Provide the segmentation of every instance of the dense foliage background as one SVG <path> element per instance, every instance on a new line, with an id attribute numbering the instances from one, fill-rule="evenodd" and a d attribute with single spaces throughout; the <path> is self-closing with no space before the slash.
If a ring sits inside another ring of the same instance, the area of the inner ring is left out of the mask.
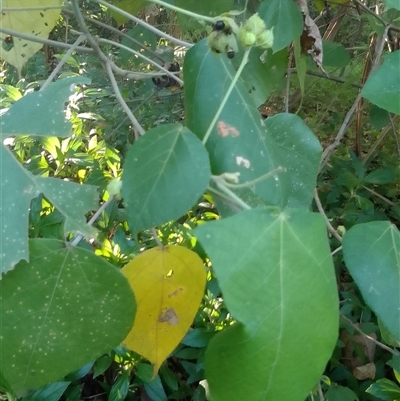
<path id="1" fill-rule="evenodd" d="M 0 397 L 10 400 L 194 400 L 349 401 L 400 400 L 400 136 L 400 6 L 397 0 L 306 1 L 298 0 L 111 1 L 3 0 L 0 24 L 1 187 L 0 298 Z M 264 47 L 257 41 L 243 43 L 254 33 L 254 38 L 272 31 L 274 40 Z M 257 11 L 261 21 L 248 20 Z"/>

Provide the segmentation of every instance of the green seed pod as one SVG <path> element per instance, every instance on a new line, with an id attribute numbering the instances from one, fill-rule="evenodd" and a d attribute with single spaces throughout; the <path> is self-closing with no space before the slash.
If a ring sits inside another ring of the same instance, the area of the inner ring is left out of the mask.
<path id="1" fill-rule="evenodd" d="M 258 36 L 257 37 L 256 41 L 255 46 L 258 46 L 264 49 L 267 49 L 272 47 L 274 40 L 273 30 L 265 30 L 263 33 Z"/>
<path id="2" fill-rule="evenodd" d="M 240 29 L 239 32 L 238 39 L 241 44 L 246 47 L 250 47 L 253 46 L 256 41 L 256 36 L 251 32 L 247 31 L 243 29 Z"/>
<path id="3" fill-rule="evenodd" d="M 243 27 L 246 31 L 253 33 L 256 37 L 258 36 L 266 30 L 266 27 L 264 21 L 260 18 L 258 14 L 257 13 L 253 15 L 252 15 L 245 23 Z"/>

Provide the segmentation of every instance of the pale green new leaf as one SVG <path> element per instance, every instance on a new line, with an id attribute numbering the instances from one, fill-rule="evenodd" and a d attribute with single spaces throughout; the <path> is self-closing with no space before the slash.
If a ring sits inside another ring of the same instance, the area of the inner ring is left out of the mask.
<path id="1" fill-rule="evenodd" d="M 41 193 L 65 216 L 64 232 L 68 233 L 77 231 L 90 236 L 95 235 L 96 230 L 86 224 L 85 213 L 97 209 L 98 205 L 97 187 L 86 185 L 80 185 L 76 183 L 59 179 L 36 176 L 27 171 L 14 157 L 8 148 L 0 144 L 0 176 L 1 192 L 0 215 L 1 227 L 0 250 L 0 275 L 10 270 L 21 260 L 29 261 L 28 250 L 28 214 L 31 200 Z"/>
<path id="2" fill-rule="evenodd" d="M 138 232 L 180 217 L 190 209 L 204 192 L 209 184 L 211 174 L 207 151 L 197 137 L 188 129 L 179 124 L 168 124 L 150 130 L 131 147 L 127 154 L 122 177 L 123 184 L 122 191 L 126 206 L 131 230 Z"/>
<path id="3" fill-rule="evenodd" d="M 361 92 L 362 96 L 381 108 L 393 113 L 400 115 L 400 76 L 399 72 L 400 60 L 400 51 L 396 51 L 387 55 L 383 63 L 369 77 Z"/>
<path id="4" fill-rule="evenodd" d="M 200 226 L 194 232 L 210 258 L 227 307 L 237 323 L 217 334 L 210 342 L 206 352 L 205 371 L 213 401 L 230 401 L 239 399 L 256 401 L 275 400 L 303 401 L 318 381 L 336 343 L 338 326 L 338 304 L 336 282 L 324 221 L 320 215 L 292 210 L 280 212 L 265 207 L 240 213 L 232 217 Z"/>
<path id="5" fill-rule="evenodd" d="M 376 221 L 355 225 L 347 232 L 343 239 L 343 250 L 345 262 L 365 301 L 378 317 L 385 327 L 397 341 L 400 341 L 400 315 L 399 311 L 400 299 L 400 234 L 396 226 L 387 221 Z"/>
<path id="6" fill-rule="evenodd" d="M 120 271 L 101 258 L 86 250 L 68 246 L 62 241 L 46 239 L 35 239 L 29 241 L 30 262 L 20 262 L 15 269 L 4 276 L 1 283 L 0 313 L 2 317 L 0 351 L 0 365 L 3 370 L 3 375 L 17 395 L 22 395 L 28 390 L 37 388 L 59 379 L 114 348 L 125 338 L 133 323 L 136 308 L 133 294 L 127 281 Z"/>

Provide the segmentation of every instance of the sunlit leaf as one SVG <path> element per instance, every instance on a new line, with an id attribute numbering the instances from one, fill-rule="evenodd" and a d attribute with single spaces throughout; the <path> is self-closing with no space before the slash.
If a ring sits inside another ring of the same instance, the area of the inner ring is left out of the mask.
<path id="1" fill-rule="evenodd" d="M 280 213 L 273 210 L 260 208 L 240 213 L 231 217 L 197 227 L 194 232 L 210 258 L 227 307 L 238 322 L 215 336 L 209 343 L 206 354 L 205 367 L 206 377 L 210 386 L 211 396 L 214 401 L 228 401 L 248 398 L 251 393 L 251 401 L 276 400 L 303 401 L 318 381 L 336 343 L 338 324 L 338 304 L 335 275 L 323 218 L 320 215 L 292 210 Z M 287 384 L 293 381 L 295 385 Z"/>
<path id="2" fill-rule="evenodd" d="M 80 232 L 90 235 L 95 235 L 96 230 L 86 224 L 85 213 L 98 207 L 98 195 L 96 187 L 88 185 L 80 185 L 76 183 L 53 178 L 35 176 L 22 167 L 6 147 L 0 144 L 0 157 L 1 167 L 0 171 L 1 195 L 0 213 L 1 219 L 1 232 L 0 275 L 10 270 L 21 260 L 29 261 L 28 250 L 28 214 L 31 200 L 42 192 L 48 199 L 66 217 L 64 228 L 65 232 Z"/>
<path id="3" fill-rule="evenodd" d="M 3 0 L 3 8 L 12 8 L 11 12 L 3 9 L 0 15 L 0 23 L 1 27 L 27 34 L 44 39 L 46 39 L 56 24 L 60 14 L 62 1 L 58 0 Z M 0 38 L 2 42 L 2 50 L 0 53 L 0 58 L 6 61 L 15 67 L 21 73 L 22 68 L 29 58 L 42 48 L 44 44 L 17 37 L 12 37 L 12 43 L 9 48 L 5 39 L 8 35 L 0 32 Z M 44 8 L 40 9 L 41 5 Z"/>
<path id="4" fill-rule="evenodd" d="M 131 289 L 126 279 L 116 268 L 91 252 L 80 248 L 66 247 L 64 242 L 47 239 L 34 239 L 29 242 L 30 263 L 22 262 L 12 271 L 6 274 L 1 281 L 0 312 L 1 318 L 0 365 L 3 370 L 3 374 L 15 393 L 20 395 L 30 389 L 34 389 L 61 378 L 72 371 L 108 352 L 123 340 L 131 328 L 135 311 L 135 300 Z"/>
<path id="5" fill-rule="evenodd" d="M 122 178 L 123 182 L 122 193 L 127 206 L 127 211 L 131 229 L 135 232 L 176 219 L 187 212 L 189 208 L 193 206 L 206 189 L 210 180 L 210 169 L 207 151 L 195 135 L 188 129 L 179 124 L 168 124 L 150 130 L 131 147 L 127 155 Z"/>
<path id="6" fill-rule="evenodd" d="M 400 276 L 400 234 L 396 226 L 387 221 L 376 221 L 353 226 L 344 236 L 343 243 L 344 260 L 365 301 L 378 317 L 386 328 L 396 340 L 400 342 L 400 316 L 399 312 Z"/>
<path id="7" fill-rule="evenodd" d="M 179 343 L 186 333 L 192 323 L 199 306 L 205 286 L 206 275 L 202 260 L 192 251 L 180 246 L 168 246 L 162 248 L 158 247 L 144 252 L 131 261 L 121 271 L 125 274 L 136 296 L 138 307 L 134 325 L 124 342 L 127 347 L 147 358 L 154 365 L 154 375 L 156 374 L 161 364 Z"/>
<path id="8" fill-rule="evenodd" d="M 1 123 L 0 138 L 4 139 L 10 136 L 21 135 L 48 136 L 66 137 L 71 135 L 72 124 L 65 117 L 65 104 L 68 100 L 68 97 L 75 93 L 75 84 L 82 83 L 90 83 L 89 79 L 82 77 L 71 77 L 58 80 L 51 84 L 42 92 L 32 92 L 22 97 L 10 107 L 8 111 L 1 116 Z"/>

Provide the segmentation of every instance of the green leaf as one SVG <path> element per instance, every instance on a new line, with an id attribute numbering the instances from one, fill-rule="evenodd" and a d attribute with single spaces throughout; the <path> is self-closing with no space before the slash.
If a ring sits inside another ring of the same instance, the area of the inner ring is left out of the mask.
<path id="1" fill-rule="evenodd" d="M 2 233 L 0 241 L 2 251 L 0 255 L 0 275 L 12 269 L 22 259 L 28 261 L 28 214 L 31 200 L 42 192 L 48 199 L 65 217 L 64 232 L 69 233 L 78 231 L 91 236 L 95 235 L 96 230 L 86 224 L 85 213 L 98 208 L 98 196 L 96 187 L 88 185 L 82 185 L 72 182 L 54 178 L 35 176 L 23 168 L 5 146 L 0 145 L 0 160 L 1 166 L 0 171 L 1 197 L 0 210 Z"/>
<path id="2" fill-rule="evenodd" d="M 288 203 L 288 207 L 309 209 L 313 196 L 322 150 L 320 143 L 314 134 L 298 115 L 283 113 L 265 119 L 266 129 L 266 134 L 272 137 L 278 145 L 278 148 L 281 153 L 281 159 L 285 161 L 284 165 L 289 173 L 291 180 L 290 191 Z"/>
<path id="3" fill-rule="evenodd" d="M 208 186 L 211 176 L 207 151 L 202 144 L 190 130 L 179 124 L 168 124 L 150 130 L 131 147 L 127 154 L 122 177 L 123 184 L 122 191 L 127 208 L 128 218 L 131 229 L 136 233 L 140 231 L 178 218 L 185 213 L 192 207 Z"/>
<path id="4" fill-rule="evenodd" d="M 210 159 L 212 174 L 219 175 L 225 173 L 239 173 L 239 183 L 246 183 L 257 179 L 279 167 L 284 165 L 280 157 L 280 153 L 271 137 L 263 134 L 265 127 L 246 87 L 239 81 L 234 88 L 226 103 L 206 144 Z M 226 55 L 215 55 L 209 48 L 206 42 L 202 41 L 188 51 L 185 60 L 184 68 L 185 84 L 185 100 L 186 124 L 199 138 L 203 138 L 215 116 L 236 72 Z M 286 173 L 279 173 L 276 179 L 271 178 L 260 181 L 247 190 L 235 190 L 236 194 L 253 206 L 265 201 L 275 205 L 279 204 L 283 206 L 287 203 L 288 189 L 288 178 Z"/>
<path id="5" fill-rule="evenodd" d="M 205 370 L 212 398 L 217 401 L 230 401 L 236 399 L 247 399 L 250 393 L 252 401 L 271 400 L 303 401 L 319 379 L 330 356 L 336 342 L 338 326 L 338 304 L 335 275 L 324 222 L 320 215 L 292 210 L 280 213 L 273 209 L 265 208 L 250 210 L 219 221 L 207 223 L 195 229 L 194 233 L 210 257 L 227 306 L 237 323 L 219 333 L 211 340 L 206 352 Z M 296 385 L 288 386 L 288 378 L 296 377 Z"/>
<path id="6" fill-rule="evenodd" d="M 343 237 L 343 244 L 344 260 L 366 303 L 374 312 L 393 336 L 400 342 L 400 315 L 398 311 L 400 288 L 400 234 L 395 225 L 385 221 L 379 221 L 355 225 Z"/>
<path id="7" fill-rule="evenodd" d="M 399 373 L 400 373 L 400 356 L 399 354 L 397 355 L 393 355 L 392 359 L 387 362 L 387 365 L 391 367 L 396 371 Z M 398 347 L 398 344 L 397 345 Z"/>
<path id="8" fill-rule="evenodd" d="M 35 391 L 30 398 L 34 400 L 47 401 L 58 401 L 67 388 L 71 382 L 69 381 L 58 381 L 60 382 L 55 382 Z"/>
<path id="9" fill-rule="evenodd" d="M 373 104 L 372 103 L 370 109 L 369 114 L 369 118 L 371 123 L 374 127 L 374 128 L 379 130 L 380 129 L 384 127 L 390 123 L 390 115 L 387 110 L 382 109 L 379 107 Z"/>
<path id="10" fill-rule="evenodd" d="M 120 9 L 133 15 L 135 15 L 148 5 L 148 2 L 145 0 L 134 0 L 136 1 L 128 0 L 123 0 L 112 4 Z M 115 20 L 118 25 L 119 26 L 129 21 L 128 17 L 122 15 L 111 9 L 109 11 L 112 16 Z"/>
<path id="11" fill-rule="evenodd" d="M 269 97 L 273 89 L 278 91 L 284 87 L 286 80 L 285 74 L 286 75 L 288 55 L 287 47 L 278 52 L 274 53 L 269 49 L 266 51 L 262 49 L 255 48 L 250 52 L 249 61 L 245 67 L 241 76 L 256 107 L 258 107 L 264 103 Z"/>
<path id="12" fill-rule="evenodd" d="M 387 184 L 392 182 L 395 176 L 395 172 L 394 168 L 381 168 L 383 169 L 379 169 L 375 170 L 368 174 L 364 180 L 365 182 L 375 184 Z"/>
<path id="13" fill-rule="evenodd" d="M 326 396 L 326 401 L 359 401 L 358 397 L 357 396 L 351 389 L 338 385 L 337 386 L 334 382 L 330 387 L 325 396 Z"/>
<path id="14" fill-rule="evenodd" d="M 128 372 L 124 371 L 120 377 L 118 379 L 113 385 L 112 387 L 109 395 L 107 401 L 121 401 L 125 399 L 126 399 L 128 392 L 130 383 L 129 380 L 129 376 Z"/>
<path id="15" fill-rule="evenodd" d="M 233 0 L 220 0 L 216 1 L 212 0 L 204 0 L 200 1 L 196 0 L 174 0 L 174 5 L 176 6 L 204 16 L 213 17 L 227 12 L 231 10 L 234 2 Z M 177 13 L 177 17 L 179 24 L 180 28 L 184 31 L 189 31 L 199 29 L 204 29 L 204 24 L 202 24 L 196 19 L 192 18 L 180 13 Z"/>
<path id="16" fill-rule="evenodd" d="M 363 97 L 364 97 L 379 107 L 393 113 L 400 115 L 400 74 L 398 74 L 398 68 L 400 64 L 400 51 L 396 51 L 387 55 L 382 65 L 377 68 L 369 77 L 361 92 Z"/>
<path id="17" fill-rule="evenodd" d="M 144 382 L 144 387 L 147 393 L 151 400 L 156 401 L 167 401 L 168 399 L 167 395 L 165 393 L 160 377 L 157 375 L 151 382 L 145 383 Z"/>
<path id="18" fill-rule="evenodd" d="M 327 41 L 323 41 L 323 67 L 332 67 L 339 68 L 346 67 L 350 62 L 350 58 L 349 54 L 343 45 L 339 43 Z"/>
<path id="19" fill-rule="evenodd" d="M 387 10 L 391 8 L 393 8 L 399 10 L 400 10 L 400 4 L 398 0 L 383 0 L 383 1 L 385 5 L 385 9 Z"/>
<path id="20" fill-rule="evenodd" d="M 299 37 L 302 33 L 303 27 L 303 17 L 296 3 L 291 0 L 270 1 L 264 0 L 259 7 L 258 13 L 265 23 L 268 30 L 273 28 L 274 36 L 274 42 L 272 48 L 274 52 L 281 50 L 290 44 L 294 39 Z"/>
<path id="21" fill-rule="evenodd" d="M 30 389 L 34 389 L 61 378 L 70 372 L 82 366 L 114 348 L 125 338 L 132 325 L 136 307 L 133 294 L 126 279 L 118 270 L 103 259 L 84 249 L 67 247 L 64 242 L 47 239 L 35 239 L 29 241 L 30 263 L 20 262 L 16 268 L 4 276 L 1 283 L 0 312 L 2 319 L 2 328 L 0 346 L 0 364 L 4 370 L 3 374 L 16 394 L 20 395 Z"/>
<path id="22" fill-rule="evenodd" d="M 400 347 L 400 341 L 396 340 L 393 336 L 387 329 L 383 324 L 381 320 L 378 317 L 378 322 L 379 328 L 381 335 L 382 338 L 387 345 L 394 347 Z M 400 371 L 400 366 L 399 368 L 399 373 Z"/>
<path id="23" fill-rule="evenodd" d="M 93 367 L 93 378 L 95 378 L 99 376 L 105 372 L 111 365 L 113 361 L 113 358 L 109 355 L 103 355 L 103 356 L 96 360 Z"/>
<path id="24" fill-rule="evenodd" d="M 89 79 L 81 77 L 71 77 L 58 80 L 51 84 L 42 92 L 32 92 L 26 95 L 13 104 L 10 108 L 1 118 L 1 123 L 0 138 L 4 139 L 10 136 L 19 135 L 51 136 L 66 137 L 71 134 L 71 123 L 65 119 L 64 104 L 68 101 L 68 97 L 75 93 L 75 84 L 80 83 L 90 83 Z"/>
<path id="25" fill-rule="evenodd" d="M 392 401 L 395 400 L 400 399 L 400 387 L 393 382 L 389 380 L 384 378 L 378 380 L 367 388 L 366 392 L 382 400 Z"/>
<path id="26" fill-rule="evenodd" d="M 149 53 L 144 51 L 142 46 L 141 46 L 136 42 L 138 41 L 146 47 L 151 49 L 155 49 L 157 42 L 157 36 L 152 32 L 143 26 L 137 25 L 126 33 L 129 38 L 127 38 L 126 36 L 122 37 L 121 44 L 134 50 L 143 53 L 143 55 L 149 58 L 155 58 Z M 124 64 L 128 64 L 128 62 L 132 62 L 135 64 L 139 64 L 144 62 L 147 64 L 149 63 L 140 58 L 136 58 L 133 54 L 125 49 L 121 48 L 120 55 L 121 60 Z M 135 42 L 128 39 L 131 38 L 135 40 Z M 130 1 L 131 5 L 133 3 Z M 156 58 L 155 60 L 159 62 Z"/>

